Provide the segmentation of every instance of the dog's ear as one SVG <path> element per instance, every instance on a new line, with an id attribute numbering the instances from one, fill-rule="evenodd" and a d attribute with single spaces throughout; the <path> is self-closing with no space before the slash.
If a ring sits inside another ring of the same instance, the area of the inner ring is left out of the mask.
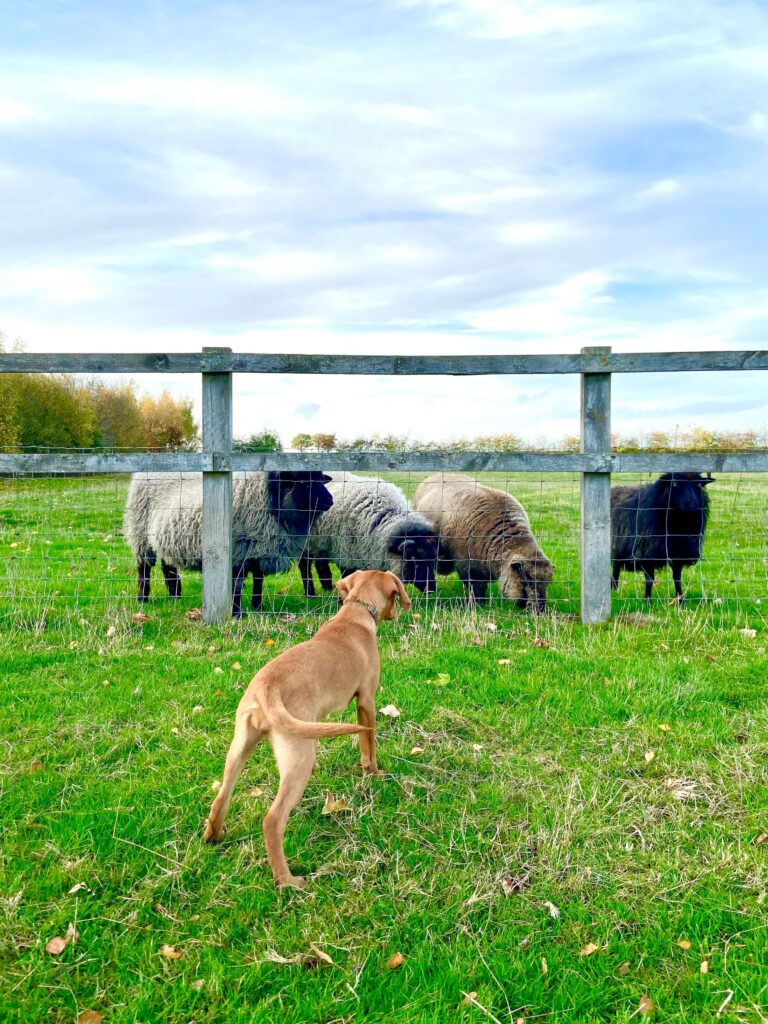
<path id="1" fill-rule="evenodd" d="M 340 599 L 343 602 L 348 596 L 355 584 L 358 571 L 355 572 L 338 580 L 336 584 L 336 588 Z"/>
<path id="2" fill-rule="evenodd" d="M 399 597 L 401 604 L 405 610 L 410 610 L 412 603 L 410 598 L 406 591 L 402 582 L 394 573 L 389 573 L 397 587 L 396 595 L 392 595 Z"/>

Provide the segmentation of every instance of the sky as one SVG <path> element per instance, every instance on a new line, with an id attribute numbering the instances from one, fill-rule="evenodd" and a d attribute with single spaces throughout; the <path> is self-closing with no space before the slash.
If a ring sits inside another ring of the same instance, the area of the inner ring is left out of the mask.
<path id="1" fill-rule="evenodd" d="M 33 5 L 0 0 L 0 331 L 34 351 L 195 351 L 214 344 L 252 352 L 516 353 L 573 352 L 585 345 L 610 345 L 617 351 L 768 348 L 768 3 L 754 0 L 583 0 L 293 0 L 289 3 L 136 0 L 128 6 L 80 0 L 39 0 Z M 345 438 L 378 432 L 435 440 L 511 431 L 532 439 L 578 433 L 578 381 L 572 377 L 417 379 L 237 376 L 235 380 L 235 434 L 273 428 L 287 441 L 298 432 L 332 431 Z M 612 427 L 630 434 L 700 424 L 716 429 L 768 428 L 766 374 L 615 375 Z M 197 378 L 138 379 L 139 387 L 200 397 Z"/>

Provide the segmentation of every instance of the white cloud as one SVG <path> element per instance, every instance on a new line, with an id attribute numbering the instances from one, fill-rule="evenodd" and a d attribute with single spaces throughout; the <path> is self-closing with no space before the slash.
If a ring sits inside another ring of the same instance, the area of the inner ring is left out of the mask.
<path id="1" fill-rule="evenodd" d="M 26 104 L 13 100 L 7 97 L 0 96 L 0 124 L 11 125 L 31 120 L 37 120 L 40 116 L 36 111 Z"/>

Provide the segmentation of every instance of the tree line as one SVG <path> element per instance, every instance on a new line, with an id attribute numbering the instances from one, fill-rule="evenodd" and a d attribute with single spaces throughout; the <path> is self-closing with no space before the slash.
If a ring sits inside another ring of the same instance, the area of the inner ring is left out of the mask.
<path id="1" fill-rule="evenodd" d="M 89 448 L 150 449 L 194 447 L 198 438 L 198 429 L 193 417 L 191 400 L 174 398 L 165 390 L 158 396 L 139 394 L 133 381 L 109 384 L 97 379 L 85 379 L 67 374 L 0 374 L 0 449 L 44 448 L 85 449 Z M 4 351 L 1 337 L 0 351 Z"/>

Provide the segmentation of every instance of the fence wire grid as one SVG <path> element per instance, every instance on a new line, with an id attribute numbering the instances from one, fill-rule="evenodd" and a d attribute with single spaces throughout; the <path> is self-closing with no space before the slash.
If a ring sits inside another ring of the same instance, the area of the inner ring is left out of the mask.
<path id="1" fill-rule="evenodd" d="M 201 573 L 187 570 L 181 572 L 182 595 L 178 601 L 170 598 L 158 560 L 153 572 L 149 602 L 139 605 L 137 565 L 123 534 L 123 518 L 131 476 L 92 475 L 0 478 L 0 627 L 37 627 L 72 616 L 92 617 L 115 609 L 163 616 L 182 615 L 201 606 Z M 709 487 L 710 509 L 701 562 L 683 570 L 683 588 L 687 607 L 710 604 L 764 616 L 768 590 L 768 532 L 766 526 L 768 483 L 764 474 L 719 474 Z M 547 610 L 575 616 L 580 606 L 579 562 L 580 482 L 578 473 L 500 472 L 463 474 L 478 483 L 510 493 L 523 505 L 539 546 L 555 566 L 547 594 Z M 261 612 L 251 610 L 250 583 L 242 591 L 245 614 L 274 615 L 330 612 L 336 604 L 335 591 L 324 591 L 314 570 L 315 596 L 306 596 L 296 557 L 287 571 L 265 576 Z M 408 588 L 419 610 L 431 612 L 467 604 L 467 593 L 458 575 L 437 573 L 435 593 L 422 594 L 413 585 Z M 642 572 L 622 572 L 619 587 L 613 596 L 613 614 L 646 608 Z M 363 475 L 399 489 L 410 508 L 418 485 L 429 473 L 395 472 Z M 650 602 L 654 610 L 671 603 L 675 595 L 669 568 L 659 571 Z M 498 583 L 490 582 L 487 606 L 525 615 L 500 595 Z M 614 474 L 611 485 L 646 485 L 659 475 L 647 474 Z M 333 473 L 338 494 L 355 485 L 351 474 Z M 330 566 L 333 583 L 342 569 L 371 568 L 367 565 Z M 163 474 L 170 480 L 181 474 Z"/>

